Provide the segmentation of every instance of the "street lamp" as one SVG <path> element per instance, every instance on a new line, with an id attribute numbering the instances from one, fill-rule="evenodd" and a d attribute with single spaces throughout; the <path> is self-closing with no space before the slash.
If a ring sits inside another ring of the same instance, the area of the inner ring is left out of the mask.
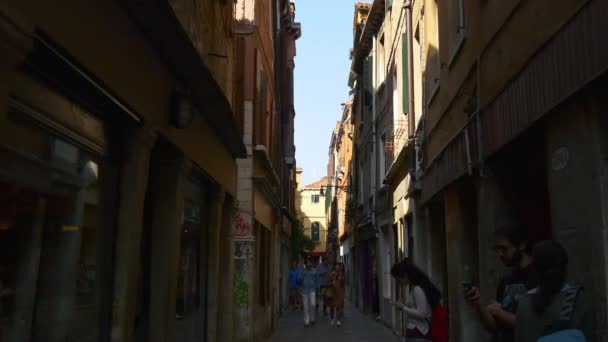
<path id="1" fill-rule="evenodd" d="M 342 186 L 329 185 L 325 186 L 321 186 L 320 193 L 321 195 L 325 195 L 325 188 L 335 188 L 340 189 L 347 193 L 351 193 L 351 186 Z"/>

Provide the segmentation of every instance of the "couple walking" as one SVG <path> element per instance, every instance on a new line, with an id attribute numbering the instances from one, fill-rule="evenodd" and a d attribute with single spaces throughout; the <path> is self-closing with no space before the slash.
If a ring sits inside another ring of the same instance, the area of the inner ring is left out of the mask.
<path id="1" fill-rule="evenodd" d="M 307 260 L 303 271 L 299 274 L 298 281 L 304 312 L 304 326 L 307 327 L 315 323 L 315 318 L 317 303 L 316 295 L 322 284 L 324 285 L 321 293 L 324 301 L 324 307 L 328 306 L 330 310 L 331 324 L 340 327 L 342 323 L 344 304 L 344 290 L 345 282 L 344 265 L 341 263 L 337 263 L 334 269 L 330 274 L 318 272 L 327 266 L 317 268 L 313 267 L 311 261 Z"/>

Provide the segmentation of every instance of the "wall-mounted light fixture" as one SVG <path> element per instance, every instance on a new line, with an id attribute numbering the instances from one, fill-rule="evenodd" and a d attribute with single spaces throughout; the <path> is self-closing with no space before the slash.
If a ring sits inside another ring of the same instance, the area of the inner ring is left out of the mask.
<path id="1" fill-rule="evenodd" d="M 324 186 L 321 186 L 320 190 L 320 194 L 325 196 L 325 192 L 327 188 L 332 188 L 339 189 L 347 193 L 352 193 L 351 191 L 351 187 L 349 186 L 341 186 L 328 185 Z"/>
<path id="2" fill-rule="evenodd" d="M 193 104 L 191 100 L 189 95 L 184 91 L 179 89 L 174 89 L 171 96 L 170 111 L 170 122 L 172 126 L 179 129 L 183 129 L 189 127 L 192 122 L 194 117 L 196 114 L 196 109 Z"/>

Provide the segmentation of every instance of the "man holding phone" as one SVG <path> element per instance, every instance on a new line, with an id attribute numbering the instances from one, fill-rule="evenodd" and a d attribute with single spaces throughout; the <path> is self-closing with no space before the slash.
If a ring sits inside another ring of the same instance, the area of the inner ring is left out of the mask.
<path id="1" fill-rule="evenodd" d="M 483 326 L 493 335 L 491 342 L 513 342 L 513 330 L 515 323 L 515 314 L 519 298 L 538 285 L 538 281 L 531 267 L 531 252 L 532 246 L 526 227 L 515 225 L 503 225 L 495 231 L 495 249 L 498 256 L 504 264 L 513 270 L 500 280 L 496 293 L 496 300 L 487 305 L 483 305 L 480 300 L 480 290 L 471 283 L 462 283 L 465 299 L 478 311 Z"/>

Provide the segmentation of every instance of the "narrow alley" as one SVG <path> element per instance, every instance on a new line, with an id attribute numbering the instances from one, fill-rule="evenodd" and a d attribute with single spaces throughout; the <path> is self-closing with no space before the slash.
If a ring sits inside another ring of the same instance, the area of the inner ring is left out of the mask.
<path id="1" fill-rule="evenodd" d="M 608 0 L 0 0 L 0 342 L 383 342 L 387 341 L 474 342 L 535 342 L 575 335 L 582 342 L 608 342 Z M 323 315 L 311 326 L 309 312 L 292 311 L 293 306 L 309 307 L 324 300 L 344 318 L 342 327 L 333 327 Z"/>
<path id="2" fill-rule="evenodd" d="M 384 325 L 370 317 L 365 315 L 348 303 L 346 303 L 343 324 L 341 327 L 331 326 L 329 318 L 321 314 L 315 325 L 308 327 L 304 327 L 302 317 L 302 313 L 300 310 L 287 312 L 284 317 L 279 320 L 276 331 L 267 342 L 398 342 L 399 338 Z"/>

